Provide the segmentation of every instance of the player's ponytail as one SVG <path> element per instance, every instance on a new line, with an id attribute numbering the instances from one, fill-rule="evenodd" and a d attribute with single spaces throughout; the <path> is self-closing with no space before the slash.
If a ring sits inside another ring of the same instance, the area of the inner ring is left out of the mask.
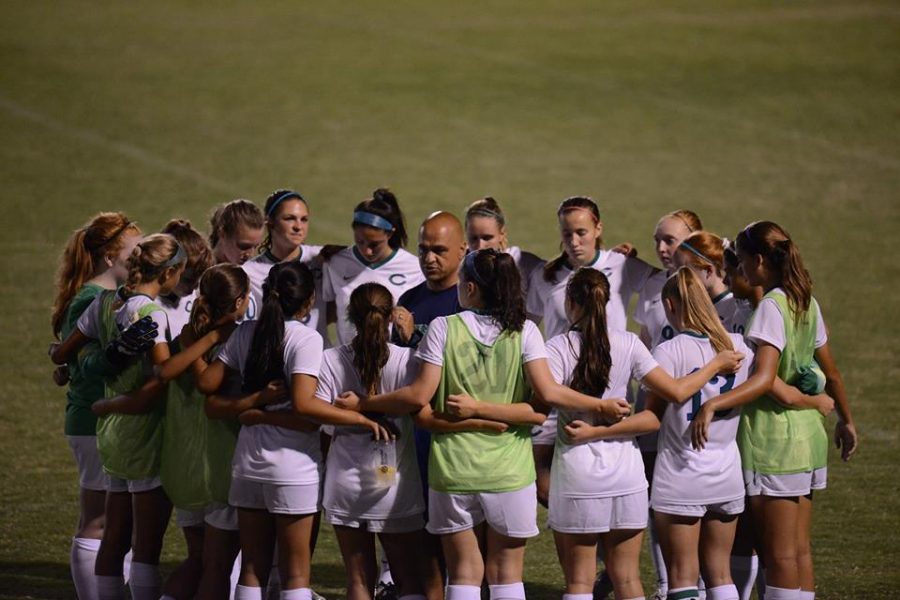
<path id="1" fill-rule="evenodd" d="M 174 268 L 186 262 L 187 258 L 186 252 L 170 234 L 159 233 L 148 236 L 136 246 L 127 262 L 128 276 L 124 287 L 127 294 L 132 295 L 139 284 L 156 280 L 163 276 L 167 269 Z"/>
<path id="2" fill-rule="evenodd" d="M 796 322 L 803 318 L 811 305 L 812 293 L 812 280 L 804 265 L 798 249 L 786 231 L 774 222 L 762 221 L 751 224 L 738 234 L 736 241 L 739 251 L 751 255 L 761 255 L 768 266 L 778 274 L 779 282 L 787 297 L 789 306 Z"/>
<path id="3" fill-rule="evenodd" d="M 566 286 L 566 300 L 570 305 L 581 307 L 581 317 L 571 325 L 570 329 L 581 333 L 581 348 L 572 376 L 572 388 L 585 394 L 595 396 L 603 394 L 608 386 L 612 364 L 611 347 L 608 334 L 606 308 L 610 293 L 608 278 L 601 272 L 590 268 L 581 268 L 574 273 Z"/>
<path id="4" fill-rule="evenodd" d="M 292 318 L 303 310 L 311 307 L 315 292 L 315 280 L 307 265 L 294 261 L 273 265 L 263 285 L 262 307 L 254 332 L 245 366 L 243 387 L 244 391 L 250 393 L 258 391 L 274 380 L 284 380 L 284 359 L 283 355 L 285 328 L 285 321 Z"/>
<path id="5" fill-rule="evenodd" d="M 388 242 L 389 246 L 393 249 L 405 247 L 408 241 L 404 217 L 396 197 L 389 189 L 379 188 L 374 191 L 371 198 L 360 203 L 355 207 L 352 225 L 373 227 L 388 232 L 390 236 Z"/>
<path id="6" fill-rule="evenodd" d="M 518 332 L 522 330 L 526 319 L 525 304 L 522 292 L 521 276 L 513 258 L 508 254 L 492 249 L 483 249 L 467 254 L 463 262 L 462 274 L 464 281 L 473 283 L 479 288 L 484 305 L 483 310 L 490 315 L 502 330 Z"/>
<path id="7" fill-rule="evenodd" d="M 56 296 L 53 307 L 51 321 L 54 335 L 59 336 L 69 303 L 84 283 L 93 277 L 104 258 L 119 256 L 124 242 L 124 232 L 131 231 L 140 234 L 140 229 L 121 212 L 105 212 L 97 215 L 90 222 L 74 232 L 66 244 L 56 276 Z"/>
<path id="8" fill-rule="evenodd" d="M 572 211 L 583 211 L 590 214 L 595 224 L 600 223 L 600 215 L 599 208 L 593 200 L 587 197 L 576 196 L 568 198 L 561 203 L 557 211 L 557 218 L 561 217 L 566 213 Z M 564 250 L 562 241 L 560 244 L 560 254 L 555 258 L 546 263 L 543 269 L 543 276 L 546 282 L 556 282 L 556 274 L 567 262 L 567 256 Z M 596 249 L 602 248 L 602 240 L 599 236 L 596 241 Z"/>
<path id="9" fill-rule="evenodd" d="M 681 267 L 665 282 L 661 295 L 664 300 L 669 300 L 681 307 L 681 322 L 678 327 L 683 330 L 692 330 L 707 336 L 716 351 L 733 350 L 734 346 L 719 317 L 705 288 L 697 275 L 689 267 Z"/>
<path id="10" fill-rule="evenodd" d="M 375 395 L 382 371 L 389 358 L 389 327 L 394 306 L 392 295 L 383 285 L 376 283 L 367 283 L 359 286 L 352 292 L 347 310 L 348 320 L 356 327 L 356 334 L 351 343 L 353 354 L 353 363 L 367 394 Z"/>
<path id="11" fill-rule="evenodd" d="M 197 296 L 192 305 L 189 323 L 193 337 L 198 339 L 213 329 L 216 323 L 235 309 L 236 301 L 249 293 L 249 279 L 245 271 L 236 265 L 228 264 L 221 264 L 208 268 L 200 278 Z"/>

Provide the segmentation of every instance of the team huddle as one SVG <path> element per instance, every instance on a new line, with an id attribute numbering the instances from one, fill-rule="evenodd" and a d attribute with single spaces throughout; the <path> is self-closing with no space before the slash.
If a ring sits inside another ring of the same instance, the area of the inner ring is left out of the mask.
<path id="1" fill-rule="evenodd" d="M 101 213 L 72 235 L 61 259 L 52 320 L 54 381 L 68 386 L 65 431 L 80 471 L 81 513 L 72 546 L 71 569 L 79 598 L 132 599 L 316 598 L 311 562 L 322 517 L 333 526 L 344 562 L 348 599 L 480 600 L 484 587 L 492 600 L 523 600 L 526 540 L 539 534 L 537 505 L 545 505 L 565 581 L 564 600 L 644 599 L 638 564 L 646 529 L 658 582 L 652 598 L 748 600 L 754 588 L 768 600 L 815 598 L 810 533 L 813 492 L 826 486 L 828 445 L 825 416 L 837 411 L 834 441 L 846 461 L 858 446 L 855 426 L 808 272 L 790 236 L 774 222 L 752 222 L 730 241 L 704 230 L 697 214 L 683 209 L 660 217 L 653 234 L 660 270 L 639 258 L 630 243 L 606 250 L 599 208 L 589 197 L 568 197 L 556 210 L 562 252 L 547 262 L 511 243 L 505 215 L 492 197 L 473 202 L 462 220 L 443 210 L 428 216 L 417 232 L 417 256 L 407 251 L 406 223 L 395 195 L 382 188 L 353 209 L 351 245 L 307 246 L 311 205 L 295 190 L 276 190 L 261 209 L 240 199 L 216 208 L 206 237 L 180 219 L 149 236 L 120 212 Z M 163 582 L 158 571 L 163 539 L 173 509 L 188 546 L 185 561 Z M 636 296 L 640 336 L 626 330 L 629 304 Z"/>

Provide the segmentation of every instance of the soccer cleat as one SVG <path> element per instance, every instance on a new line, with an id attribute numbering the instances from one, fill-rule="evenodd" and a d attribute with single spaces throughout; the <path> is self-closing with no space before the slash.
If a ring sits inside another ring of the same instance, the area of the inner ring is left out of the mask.
<path id="1" fill-rule="evenodd" d="M 397 589 L 394 583 L 379 582 L 376 586 L 375 591 L 374 600 L 397 600 L 398 596 Z"/>
<path id="2" fill-rule="evenodd" d="M 606 571 L 604 570 L 600 572 L 595 580 L 592 593 L 593 595 L 593 600 L 606 600 L 614 590 L 613 584 Z"/>

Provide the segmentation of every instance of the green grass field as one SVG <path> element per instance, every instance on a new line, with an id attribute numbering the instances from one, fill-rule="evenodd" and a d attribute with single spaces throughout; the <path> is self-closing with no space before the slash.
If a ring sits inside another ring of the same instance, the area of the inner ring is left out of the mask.
<path id="1" fill-rule="evenodd" d="M 0 172 L 4 230 L 0 243 L 3 315 L 0 342 L 0 598 L 74 598 L 66 561 L 77 508 L 75 470 L 62 433 L 64 394 L 50 382 L 48 319 L 56 257 L 69 233 L 97 210 L 124 210 L 150 232 L 172 217 L 186 217 L 202 227 L 212 205 L 240 196 L 260 201 L 277 186 L 299 188 L 312 202 L 312 242 L 348 242 L 350 208 L 381 184 L 394 188 L 414 225 L 435 208 L 458 211 L 483 194 L 497 197 L 509 213 L 512 240 L 546 257 L 556 251 L 555 204 L 570 194 L 591 194 L 603 208 L 608 244 L 630 240 L 651 260 L 653 227 L 659 215 L 682 206 L 697 210 L 710 230 L 732 236 L 750 220 L 773 219 L 792 232 L 814 277 L 862 437 L 860 452 L 849 465 L 832 456 L 829 489 L 817 497 L 814 538 L 820 599 L 893 598 L 900 587 L 900 486 L 898 476 L 898 311 L 896 243 L 900 223 L 900 3 L 869 1 L 614 1 L 564 2 L 342 3 L 238 2 L 4 2 L 0 8 Z M 532 598 L 559 598 L 562 580 L 548 533 L 530 544 L 526 584 Z M 333 535 L 325 530 L 314 562 L 314 586 L 330 599 L 342 596 L 343 573 Z M 166 568 L 180 557 L 183 544 L 174 526 L 167 537 Z M 642 564 L 649 594 L 650 563 Z"/>

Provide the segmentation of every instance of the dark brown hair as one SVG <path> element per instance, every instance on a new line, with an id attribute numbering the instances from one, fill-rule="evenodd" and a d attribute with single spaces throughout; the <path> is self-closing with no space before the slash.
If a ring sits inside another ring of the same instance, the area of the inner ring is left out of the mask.
<path id="1" fill-rule="evenodd" d="M 388 243 L 392 250 L 407 246 L 408 238 L 405 226 L 405 220 L 396 197 L 388 188 L 377 188 L 371 198 L 360 203 L 355 207 L 354 212 L 362 211 L 374 214 L 390 222 L 393 227 Z"/>
<path id="2" fill-rule="evenodd" d="M 249 279 L 247 273 L 239 266 L 226 263 L 212 266 L 204 272 L 199 281 L 198 292 L 191 309 L 190 320 L 191 332 L 196 339 L 201 337 L 210 331 L 216 322 L 233 310 L 237 299 L 249 293 Z"/>
<path id="3" fill-rule="evenodd" d="M 566 299 L 570 304 L 581 307 L 582 312 L 580 318 L 570 326 L 570 330 L 581 332 L 581 349 L 572 376 L 572 388 L 585 394 L 595 396 L 603 394 L 608 386 L 612 362 L 610 341 L 608 336 L 606 307 L 611 293 L 607 277 L 600 271 L 590 268 L 580 268 L 571 277 L 566 288 Z"/>
<path id="4" fill-rule="evenodd" d="M 492 249 L 482 249 L 468 254 L 463 262 L 462 280 L 473 283 L 480 289 L 484 305 L 484 309 L 502 329 L 517 332 L 522 331 L 526 318 L 525 303 L 522 290 L 521 276 L 513 258 L 509 254 Z"/>
<path id="5" fill-rule="evenodd" d="M 737 235 L 736 244 L 739 252 L 751 255 L 761 255 L 766 263 L 779 275 L 780 285 L 784 290 L 795 321 L 799 321 L 809 309 L 812 297 L 812 280 L 804 265 L 798 248 L 792 241 L 788 233 L 774 222 L 760 221 L 748 226 Z"/>
<path id="6" fill-rule="evenodd" d="M 348 320 L 356 327 L 356 334 L 351 343 L 353 354 L 353 361 L 367 394 L 375 395 L 382 371 L 389 358 L 389 327 L 394 306 L 392 294 L 382 285 L 377 283 L 365 283 L 356 288 L 351 294 L 347 311 Z"/>
<path id="7" fill-rule="evenodd" d="M 172 219 L 162 228 L 161 233 L 172 235 L 187 254 L 187 260 L 184 272 L 180 281 L 180 286 L 191 291 L 196 288 L 203 273 L 215 263 L 210 245 L 200 232 L 194 229 L 189 220 L 177 219 Z"/>

